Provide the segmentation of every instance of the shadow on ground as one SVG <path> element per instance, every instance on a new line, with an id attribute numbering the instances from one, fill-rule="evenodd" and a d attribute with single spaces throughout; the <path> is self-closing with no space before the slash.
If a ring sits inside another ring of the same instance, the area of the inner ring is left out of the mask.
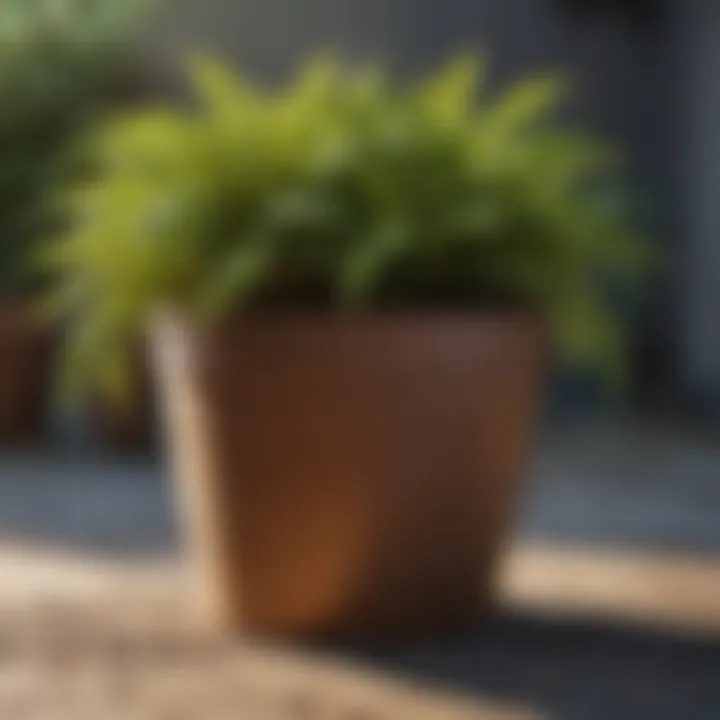
<path id="1" fill-rule="evenodd" d="M 458 640 L 439 640 L 411 646 L 354 648 L 349 654 L 372 665 L 411 676 L 423 684 L 437 683 L 535 709 L 547 720 L 718 720 L 720 716 L 720 636 L 685 635 L 669 630 L 652 631 L 608 621 L 555 619 L 529 614 L 506 614 Z M 610 432 L 567 438 L 543 449 L 519 524 L 521 538 L 549 538 L 569 547 L 579 543 L 691 551 L 716 557 L 720 547 L 720 446 L 692 440 L 671 432 L 630 433 L 614 427 Z M 172 512 L 171 484 L 160 481 L 166 474 L 158 464 L 59 459 L 50 457 L 4 458 L 0 458 L 0 535 L 90 552 L 101 557 L 117 554 L 145 557 L 149 554 L 178 555 L 178 539 Z M 645 580 L 623 570 L 621 582 L 626 585 L 633 579 L 647 592 Z M 677 583 L 671 579 L 664 584 L 673 599 Z M 702 596 L 703 603 L 714 613 L 712 598 Z M 608 586 L 600 579 L 604 597 Z"/>
<path id="2" fill-rule="evenodd" d="M 546 720 L 717 720 L 720 716 L 720 638 L 714 638 L 657 632 L 604 621 L 554 619 L 518 613 L 504 615 L 458 640 L 433 641 L 408 647 L 365 647 L 343 652 L 381 669 L 399 672 L 423 683 L 431 682 L 533 708 Z"/>

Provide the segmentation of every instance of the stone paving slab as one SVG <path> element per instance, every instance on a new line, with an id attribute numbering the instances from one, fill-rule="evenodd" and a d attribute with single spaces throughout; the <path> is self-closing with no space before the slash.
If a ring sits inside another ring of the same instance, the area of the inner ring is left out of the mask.
<path id="1" fill-rule="evenodd" d="M 253 643 L 215 640 L 197 630 L 188 604 L 187 574 L 173 561 L 128 561 L 2 546 L 0 560 L 0 720 L 42 717 L 41 710 L 53 705 L 52 720 L 183 720 L 236 718 L 240 720 L 380 720 L 387 718 L 422 720 L 533 718 L 540 720 L 717 720 L 720 703 L 720 625 L 717 621 L 720 580 L 716 566 L 659 557 L 599 555 L 587 550 L 573 557 L 568 550 L 535 547 L 517 548 L 508 559 L 505 585 L 509 607 L 498 616 L 459 636 L 366 647 L 333 647 L 290 650 Z M 700 606 L 684 605 L 700 594 L 715 628 L 697 623 Z M 620 599 L 607 604 L 614 587 Z M 662 596 L 669 591 L 671 612 Z M 582 584 L 594 574 L 595 584 Z"/>
<path id="2" fill-rule="evenodd" d="M 187 595 L 169 487 L 161 465 L 146 461 L 109 462 L 101 458 L 59 455 L 0 457 L 0 663 L 0 699 L 5 688 L 28 688 L 34 707 L 15 699 L 0 702 L 0 720 L 74 720 L 213 719 L 282 720 L 405 718 L 503 718 L 525 713 L 549 720 L 718 720 L 720 713 L 720 445 L 669 430 L 638 432 L 613 427 L 597 432 L 577 431 L 542 444 L 519 522 L 519 536 L 506 559 L 503 586 L 508 609 L 501 617 L 460 638 L 401 647 L 334 649 L 327 654 L 288 652 L 244 644 L 231 654 L 194 645 L 178 630 L 167 640 L 146 631 L 130 643 L 142 675 L 155 687 L 178 681 L 176 671 L 151 659 L 169 643 L 182 643 L 187 673 L 179 684 L 188 690 L 210 681 L 210 696 L 232 699 L 230 713 L 193 714 L 190 707 L 163 708 L 153 715 L 148 704 L 81 711 L 55 703 L 50 714 L 42 714 L 53 697 L 41 672 L 54 658 L 51 627 L 71 625 L 67 612 L 81 615 L 86 634 L 85 669 L 114 667 L 96 659 L 107 651 L 108 627 L 161 606 L 155 629 L 175 616 L 164 603 Z M 22 631 L 19 646 L 39 648 L 41 657 L 23 665 L 24 651 L 7 652 L 7 628 Z M 43 623 L 26 614 L 39 604 L 52 621 Z M 219 656 L 232 664 L 232 672 L 211 671 Z M 315 679 L 298 692 L 295 678 L 307 672 Z M 190 692 L 201 699 L 205 689 Z"/>
<path id="3" fill-rule="evenodd" d="M 540 715 L 515 703 L 501 702 L 433 688 L 433 683 L 413 681 L 315 652 L 283 649 L 246 641 L 213 638 L 194 632 L 180 605 L 176 601 L 145 598 L 136 586 L 134 594 L 89 602 L 78 599 L 6 606 L 0 610 L 0 720 L 45 719 L 66 720 L 416 720 L 540 720 Z"/>

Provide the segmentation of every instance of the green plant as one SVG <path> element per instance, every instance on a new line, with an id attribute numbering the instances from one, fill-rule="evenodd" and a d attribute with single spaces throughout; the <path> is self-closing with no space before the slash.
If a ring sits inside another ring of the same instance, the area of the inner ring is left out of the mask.
<path id="1" fill-rule="evenodd" d="M 562 89 L 554 78 L 528 79 L 493 101 L 477 96 L 482 64 L 475 58 L 460 58 L 420 85 L 397 88 L 378 70 L 348 71 L 329 59 L 311 61 L 291 88 L 278 94 L 256 89 L 207 57 L 192 63 L 191 74 L 199 99 L 199 106 L 172 110 L 148 110 L 114 119 L 89 145 L 102 170 L 98 181 L 69 189 L 67 201 L 76 224 L 43 258 L 61 276 L 50 307 L 76 321 L 68 346 L 69 379 L 84 381 L 99 376 L 105 385 L 120 391 L 124 382 L 124 357 L 130 342 L 156 307 L 169 304 L 206 321 L 233 309 L 288 305 L 356 309 L 510 306 L 532 309 L 547 317 L 567 358 L 620 367 L 620 331 L 605 299 L 605 288 L 636 272 L 642 247 L 613 208 L 605 191 L 613 156 L 603 144 L 564 129 L 553 116 Z"/>
<path id="2" fill-rule="evenodd" d="M 0 296 L 24 295 L 31 291 L 37 279 L 31 270 L 32 247 L 53 228 L 55 220 L 45 207 L 45 198 L 70 169 L 68 149 L 102 112 L 111 100 L 121 76 L 130 31 L 139 15 L 140 1 L 133 0 L 0 0 Z"/>

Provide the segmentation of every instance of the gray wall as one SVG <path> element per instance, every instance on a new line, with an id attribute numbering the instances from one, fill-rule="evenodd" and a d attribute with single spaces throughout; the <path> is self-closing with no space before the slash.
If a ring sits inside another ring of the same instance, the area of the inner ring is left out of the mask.
<path id="1" fill-rule="evenodd" d="M 681 307 L 683 331 L 680 358 L 684 382 L 699 393 L 710 392 L 716 395 L 720 390 L 720 5 L 710 0 L 689 0 L 677 9 L 676 25 L 682 40 L 678 63 L 686 82 L 682 85 L 678 105 L 684 109 L 684 124 L 681 166 L 684 192 L 680 197 L 683 213 L 682 235 L 684 239 L 681 283 L 683 302 Z"/>
<path id="2" fill-rule="evenodd" d="M 164 71 L 166 77 L 175 78 L 183 56 L 195 50 L 211 50 L 235 61 L 241 67 L 253 73 L 271 77 L 283 74 L 299 60 L 318 49 L 336 49 L 357 56 L 390 58 L 401 45 L 397 3 L 386 0 L 249 0 L 166 0 L 168 10 L 148 41 L 148 52 Z"/>
<path id="3" fill-rule="evenodd" d="M 623 21 L 577 22 L 562 19 L 551 0 L 168 0 L 168 11 L 148 42 L 148 52 L 172 76 L 177 76 L 178 59 L 191 50 L 210 48 L 252 72 L 272 75 L 285 74 L 296 62 L 319 48 L 340 49 L 350 56 L 385 60 L 400 72 L 422 70 L 458 48 L 486 48 L 491 52 L 492 66 L 499 81 L 544 69 L 567 71 L 576 80 L 586 118 L 593 125 L 624 138 L 643 139 L 636 122 L 644 104 L 638 83 L 643 81 L 648 44 Z"/>

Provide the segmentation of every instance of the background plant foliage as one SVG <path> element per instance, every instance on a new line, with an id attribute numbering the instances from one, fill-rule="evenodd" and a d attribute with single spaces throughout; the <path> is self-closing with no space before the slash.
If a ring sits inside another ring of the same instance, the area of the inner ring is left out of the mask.
<path id="1" fill-rule="evenodd" d="M 0 296 L 25 294 L 34 279 L 30 271 L 34 245 L 49 229 L 52 219 L 44 207 L 46 195 L 68 171 L 68 148 L 99 115 L 117 91 L 130 33 L 141 13 L 140 0 L 0 0 Z"/>
<path id="2" fill-rule="evenodd" d="M 51 300 L 52 310 L 75 320 L 67 357 L 71 381 L 98 378 L 117 391 L 123 388 L 124 353 L 151 311 L 166 303 L 208 320 L 236 308 L 282 305 L 367 309 L 396 307 L 469 308 L 488 305 L 529 307 L 547 316 L 566 358 L 620 368 L 621 334 L 605 300 L 605 288 L 633 276 L 642 255 L 640 242 L 631 234 L 605 191 L 613 155 L 603 144 L 562 128 L 554 116 L 562 88 L 554 78 L 529 79 L 492 100 L 482 94 L 483 66 L 479 59 L 463 56 L 417 86 L 396 87 L 378 70 L 349 71 L 328 58 L 311 61 L 291 87 L 278 93 L 255 88 L 215 61 L 202 57 L 191 64 L 191 76 L 199 101 L 192 109 L 150 110 L 117 118 L 92 140 L 91 151 L 103 170 L 99 181 L 69 190 L 67 201 L 76 224 L 43 259 L 62 278 Z"/>

